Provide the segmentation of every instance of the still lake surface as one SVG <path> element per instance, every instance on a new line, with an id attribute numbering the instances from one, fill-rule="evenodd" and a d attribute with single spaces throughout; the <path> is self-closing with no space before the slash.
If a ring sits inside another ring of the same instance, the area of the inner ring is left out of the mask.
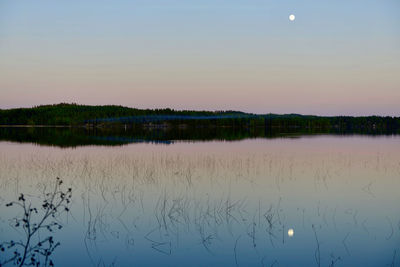
<path id="1" fill-rule="evenodd" d="M 400 136 L 392 135 L 379 136 L 357 135 L 320 135 L 272 138 L 252 138 L 235 141 L 217 140 L 164 141 L 129 142 L 125 144 L 109 145 L 93 143 L 61 146 L 58 141 L 44 145 L 44 141 L 24 136 L 16 140 L 4 138 L 0 142 L 0 242 L 23 239 L 23 233 L 13 227 L 12 219 L 16 216 L 16 210 L 4 205 L 18 198 L 20 193 L 25 193 L 33 202 L 38 201 L 43 188 L 50 188 L 58 176 L 73 192 L 71 211 L 56 219 L 65 226 L 51 235 L 61 243 L 52 256 L 56 266 L 334 266 L 400 266 Z"/>

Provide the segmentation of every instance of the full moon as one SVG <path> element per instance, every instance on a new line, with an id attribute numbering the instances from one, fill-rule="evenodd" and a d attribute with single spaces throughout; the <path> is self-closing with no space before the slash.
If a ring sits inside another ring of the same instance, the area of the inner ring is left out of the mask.
<path id="1" fill-rule="evenodd" d="M 293 229 L 289 229 L 288 231 L 288 235 L 289 237 L 293 237 L 294 233 L 294 230 Z"/>
<path id="2" fill-rule="evenodd" d="M 294 21 L 295 19 L 295 15 L 291 14 L 289 17 L 290 22 L 291 21 Z"/>

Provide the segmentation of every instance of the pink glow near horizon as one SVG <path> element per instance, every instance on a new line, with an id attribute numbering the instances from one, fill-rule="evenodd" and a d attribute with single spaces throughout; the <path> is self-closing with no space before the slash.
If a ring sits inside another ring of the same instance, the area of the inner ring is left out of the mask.
<path id="1" fill-rule="evenodd" d="M 395 9 L 400 7 L 397 1 L 368 1 L 362 4 L 355 0 L 350 0 L 348 4 L 359 12 L 350 12 L 351 8 L 343 9 L 339 3 L 318 3 L 307 0 L 301 6 L 297 3 L 277 3 L 270 1 L 263 4 L 250 1 L 246 7 L 220 0 L 219 5 L 206 1 L 203 6 L 175 3 L 171 7 L 155 0 L 156 6 L 148 6 L 139 1 L 137 5 L 119 2 L 112 7 L 102 2 L 49 5 L 7 1 L 2 4 L 0 26 L 0 108 L 29 107 L 37 105 L 70 102 L 95 105 L 112 104 L 141 108 L 164 108 L 206 110 L 236 110 L 258 113 L 295 113 L 325 115 L 389 115 L 400 116 L 400 43 L 399 20 Z M 289 7 L 295 7 L 296 22 L 288 22 Z M 322 16 L 328 9 L 330 17 Z"/>

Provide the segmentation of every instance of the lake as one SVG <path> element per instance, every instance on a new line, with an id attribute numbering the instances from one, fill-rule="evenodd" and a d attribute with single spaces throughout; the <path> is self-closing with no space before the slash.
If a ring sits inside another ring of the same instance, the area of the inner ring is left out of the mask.
<path id="1" fill-rule="evenodd" d="M 20 213 L 18 207 L 7 207 L 6 203 L 17 200 L 21 192 L 39 208 L 43 194 L 53 187 L 57 177 L 62 178 L 63 186 L 72 188 L 70 210 L 53 219 L 64 227 L 49 233 L 45 228 L 39 234 L 42 239 L 50 234 L 61 244 L 55 249 L 52 258 L 56 266 L 372 266 L 400 266 L 400 135 L 371 135 L 291 134 L 265 136 L 237 134 L 230 138 L 223 134 L 189 139 L 183 134 L 162 135 L 158 132 L 145 136 L 113 135 L 109 133 L 90 135 L 74 132 L 70 129 L 23 129 L 0 130 L 0 143 L 0 242 L 24 240 L 23 228 L 15 228 L 13 219 Z M 5 260 L 13 251 L 5 251 L 0 256 Z"/>

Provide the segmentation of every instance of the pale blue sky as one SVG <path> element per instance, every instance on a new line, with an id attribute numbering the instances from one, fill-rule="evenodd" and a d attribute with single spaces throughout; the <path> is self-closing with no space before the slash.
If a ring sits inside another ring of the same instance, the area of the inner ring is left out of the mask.
<path id="1" fill-rule="evenodd" d="M 85 104 L 118 104 L 141 108 L 168 107 L 179 109 L 234 109 L 262 113 L 273 112 L 277 113 L 338 114 L 358 115 L 363 114 L 400 115 L 400 0 L 370 0 L 236 1 L 187 1 L 154 0 L 138 1 L 24 1 L 0 0 L 0 108 L 4 108 L 63 102 L 75 102 Z M 296 20 L 290 23 L 288 15 L 296 14 Z"/>

